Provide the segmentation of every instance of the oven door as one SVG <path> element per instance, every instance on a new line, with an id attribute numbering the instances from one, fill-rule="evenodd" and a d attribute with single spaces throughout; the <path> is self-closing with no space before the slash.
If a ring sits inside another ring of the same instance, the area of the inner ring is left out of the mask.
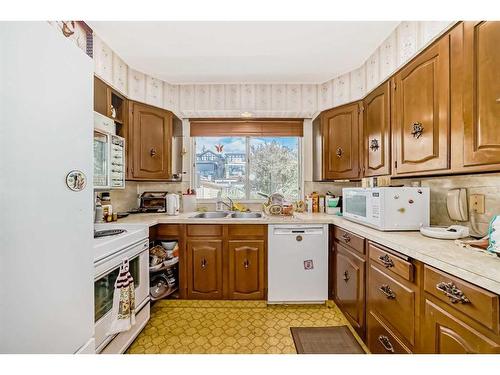
<path id="1" fill-rule="evenodd" d="M 96 353 L 101 350 L 113 339 L 114 335 L 110 336 L 107 335 L 112 319 L 111 313 L 113 302 L 114 286 L 122 260 L 128 257 L 130 268 L 130 272 L 134 280 L 136 307 L 136 314 L 149 300 L 149 259 L 148 242 L 145 240 L 133 246 L 96 263 L 96 275 L 94 285 L 95 328 Z"/>

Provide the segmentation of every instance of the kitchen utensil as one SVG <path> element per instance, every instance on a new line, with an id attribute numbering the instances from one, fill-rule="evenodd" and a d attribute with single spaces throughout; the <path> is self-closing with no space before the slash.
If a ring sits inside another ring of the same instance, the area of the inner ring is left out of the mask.
<path id="1" fill-rule="evenodd" d="M 448 239 L 453 240 L 461 238 L 468 237 L 469 235 L 469 228 L 464 226 L 457 225 L 453 225 L 448 227 L 421 227 L 420 230 L 421 234 L 428 237 L 439 239 Z"/>

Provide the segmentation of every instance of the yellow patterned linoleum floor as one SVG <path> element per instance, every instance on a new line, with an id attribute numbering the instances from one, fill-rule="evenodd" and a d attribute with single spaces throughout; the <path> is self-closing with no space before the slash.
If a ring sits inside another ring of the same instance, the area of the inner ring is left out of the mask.
<path id="1" fill-rule="evenodd" d="M 264 301 L 200 301 L 178 300 L 161 300 L 152 305 L 150 321 L 129 348 L 127 354 L 173 354 L 177 353 L 200 354 L 267 354 L 291 354 L 296 352 L 289 327 L 319 327 L 349 325 L 343 314 L 333 302 L 328 301 L 326 305 L 269 305 Z M 356 334 L 354 334 L 365 350 L 367 349 Z"/>

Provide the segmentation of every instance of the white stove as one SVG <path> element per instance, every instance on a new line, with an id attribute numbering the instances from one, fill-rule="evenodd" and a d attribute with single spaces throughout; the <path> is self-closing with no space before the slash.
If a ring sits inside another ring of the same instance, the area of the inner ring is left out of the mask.
<path id="1" fill-rule="evenodd" d="M 147 323 L 150 315 L 149 290 L 149 243 L 148 239 L 149 231 L 148 227 L 143 225 L 107 223 L 95 225 L 94 231 L 122 229 L 124 232 L 109 236 L 94 238 L 94 279 L 95 345 L 97 353 L 105 353 L 116 354 L 123 353 Z M 113 302 L 114 284 L 119 272 L 120 266 L 124 259 L 129 260 L 130 272 L 134 280 L 136 308 L 136 323 L 128 330 L 115 335 L 107 335 L 112 321 L 111 313 Z"/>
<path id="2" fill-rule="evenodd" d="M 108 223 L 103 224 L 95 224 L 94 229 L 96 231 L 115 229 L 124 229 L 125 232 L 118 234 L 104 237 L 94 238 L 94 263 L 98 262 L 120 251 L 125 248 L 135 244 L 143 240 L 148 238 L 148 227 L 143 225 Z"/>

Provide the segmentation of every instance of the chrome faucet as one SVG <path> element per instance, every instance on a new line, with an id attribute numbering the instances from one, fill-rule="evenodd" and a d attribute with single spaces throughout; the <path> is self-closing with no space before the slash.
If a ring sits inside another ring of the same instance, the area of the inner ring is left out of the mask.
<path id="1" fill-rule="evenodd" d="M 222 206 L 223 205 L 227 207 L 230 211 L 234 211 L 234 203 L 232 199 L 228 197 L 226 197 L 227 201 L 228 199 L 230 203 L 225 202 L 222 197 L 218 197 L 216 204 L 216 211 L 223 211 Z"/>

